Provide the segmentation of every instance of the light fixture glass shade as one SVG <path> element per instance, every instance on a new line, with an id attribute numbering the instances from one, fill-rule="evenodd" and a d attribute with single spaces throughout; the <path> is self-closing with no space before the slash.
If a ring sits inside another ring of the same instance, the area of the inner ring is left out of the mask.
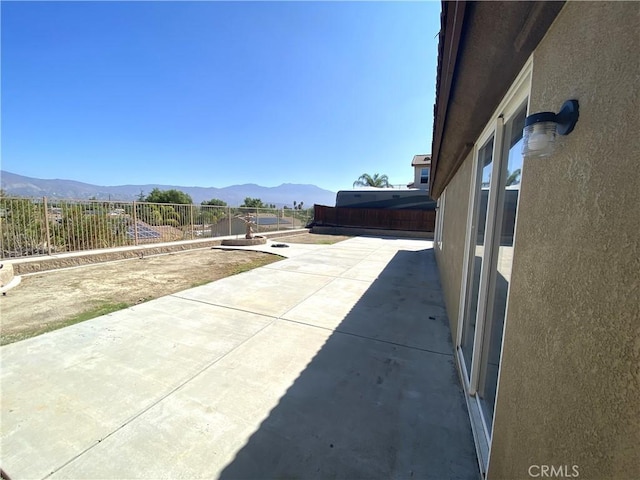
<path id="1" fill-rule="evenodd" d="M 544 121 L 529 125 L 524 127 L 523 145 L 523 149 L 522 153 L 524 157 L 531 158 L 543 158 L 551 155 L 554 151 L 557 132 L 557 123 L 549 121 Z"/>
<path id="2" fill-rule="evenodd" d="M 533 158 L 543 158 L 549 156 L 554 152 L 557 136 L 567 135 L 572 132 L 579 118 L 579 105 L 578 100 L 573 99 L 565 102 L 558 114 L 546 111 L 533 114 L 528 116 L 525 120 L 525 125 L 523 135 L 523 142 L 522 153 L 524 157 Z"/>

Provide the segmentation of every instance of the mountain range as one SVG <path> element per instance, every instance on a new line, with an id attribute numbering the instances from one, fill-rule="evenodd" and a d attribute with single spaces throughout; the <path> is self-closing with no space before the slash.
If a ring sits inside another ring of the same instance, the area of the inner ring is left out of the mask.
<path id="1" fill-rule="evenodd" d="M 145 196 L 155 188 L 162 190 L 176 189 L 188 194 L 198 204 L 205 200 L 220 199 L 232 206 L 241 205 L 246 197 L 257 198 L 268 204 L 274 204 L 279 208 L 286 206 L 292 207 L 294 201 L 303 203 L 308 207 L 318 204 L 331 206 L 335 204 L 336 193 L 310 184 L 294 184 L 286 183 L 276 187 L 266 187 L 255 184 L 234 185 L 222 188 L 210 187 L 189 187 L 173 185 L 148 184 L 138 185 L 100 186 L 71 180 L 57 179 L 40 179 L 23 176 L 5 171 L 0 171 L 0 186 L 7 196 L 34 197 L 45 197 L 59 199 L 72 199 L 83 200 L 94 198 L 99 200 L 126 201 L 136 200 L 142 191 Z"/>

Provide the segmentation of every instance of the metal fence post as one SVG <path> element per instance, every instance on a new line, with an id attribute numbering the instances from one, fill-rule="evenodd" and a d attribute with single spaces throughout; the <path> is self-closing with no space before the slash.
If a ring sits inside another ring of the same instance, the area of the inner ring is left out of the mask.
<path id="1" fill-rule="evenodd" d="M 194 224 L 193 207 L 193 203 L 190 207 L 190 214 L 191 232 L 191 240 L 195 239 L 194 238 L 194 228 L 195 228 Z"/>
<path id="2" fill-rule="evenodd" d="M 138 246 L 138 235 L 137 212 L 136 203 L 137 202 L 133 201 L 133 214 L 134 234 L 134 245 Z"/>
<path id="3" fill-rule="evenodd" d="M 47 200 L 46 195 L 43 199 L 44 214 L 45 228 L 46 235 L 47 253 L 50 257 L 51 253 L 51 247 L 50 234 L 49 219 L 47 203 Z"/>
<path id="4" fill-rule="evenodd" d="M 230 210 L 230 206 L 227 206 L 227 210 L 228 226 L 228 235 L 230 236 L 232 235 L 231 216 Z"/>

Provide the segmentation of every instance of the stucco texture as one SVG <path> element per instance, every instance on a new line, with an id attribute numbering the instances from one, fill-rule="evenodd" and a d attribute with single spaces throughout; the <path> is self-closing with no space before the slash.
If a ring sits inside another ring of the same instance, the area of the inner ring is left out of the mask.
<path id="1" fill-rule="evenodd" d="M 574 464 L 581 479 L 640 479 L 640 185 L 639 102 L 640 2 L 568 2 L 534 53 L 530 112 L 557 111 L 565 100 L 574 98 L 580 101 L 580 118 L 573 133 L 563 139 L 556 153 L 547 159 L 525 159 L 512 276 L 488 479 L 526 479 L 542 470 L 531 465 L 568 466 L 563 472 L 575 477 Z"/>
<path id="2" fill-rule="evenodd" d="M 436 257 L 440 273 L 447 313 L 452 331 L 452 339 L 455 347 L 457 331 L 462 275 L 468 206 L 470 190 L 472 167 L 472 154 L 470 154 L 446 188 L 446 201 L 443 227 L 442 250 L 436 249 Z"/>

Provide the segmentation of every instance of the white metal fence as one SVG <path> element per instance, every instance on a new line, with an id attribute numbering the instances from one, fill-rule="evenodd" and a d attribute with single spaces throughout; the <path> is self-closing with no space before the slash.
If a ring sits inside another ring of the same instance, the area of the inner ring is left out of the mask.
<path id="1" fill-rule="evenodd" d="M 4 259 L 127 246 L 245 234 L 247 221 L 251 223 L 252 231 L 257 234 L 266 232 L 302 228 L 312 223 L 314 209 L 302 210 L 152 203 L 46 199 L 0 197 L 0 258 Z"/>

